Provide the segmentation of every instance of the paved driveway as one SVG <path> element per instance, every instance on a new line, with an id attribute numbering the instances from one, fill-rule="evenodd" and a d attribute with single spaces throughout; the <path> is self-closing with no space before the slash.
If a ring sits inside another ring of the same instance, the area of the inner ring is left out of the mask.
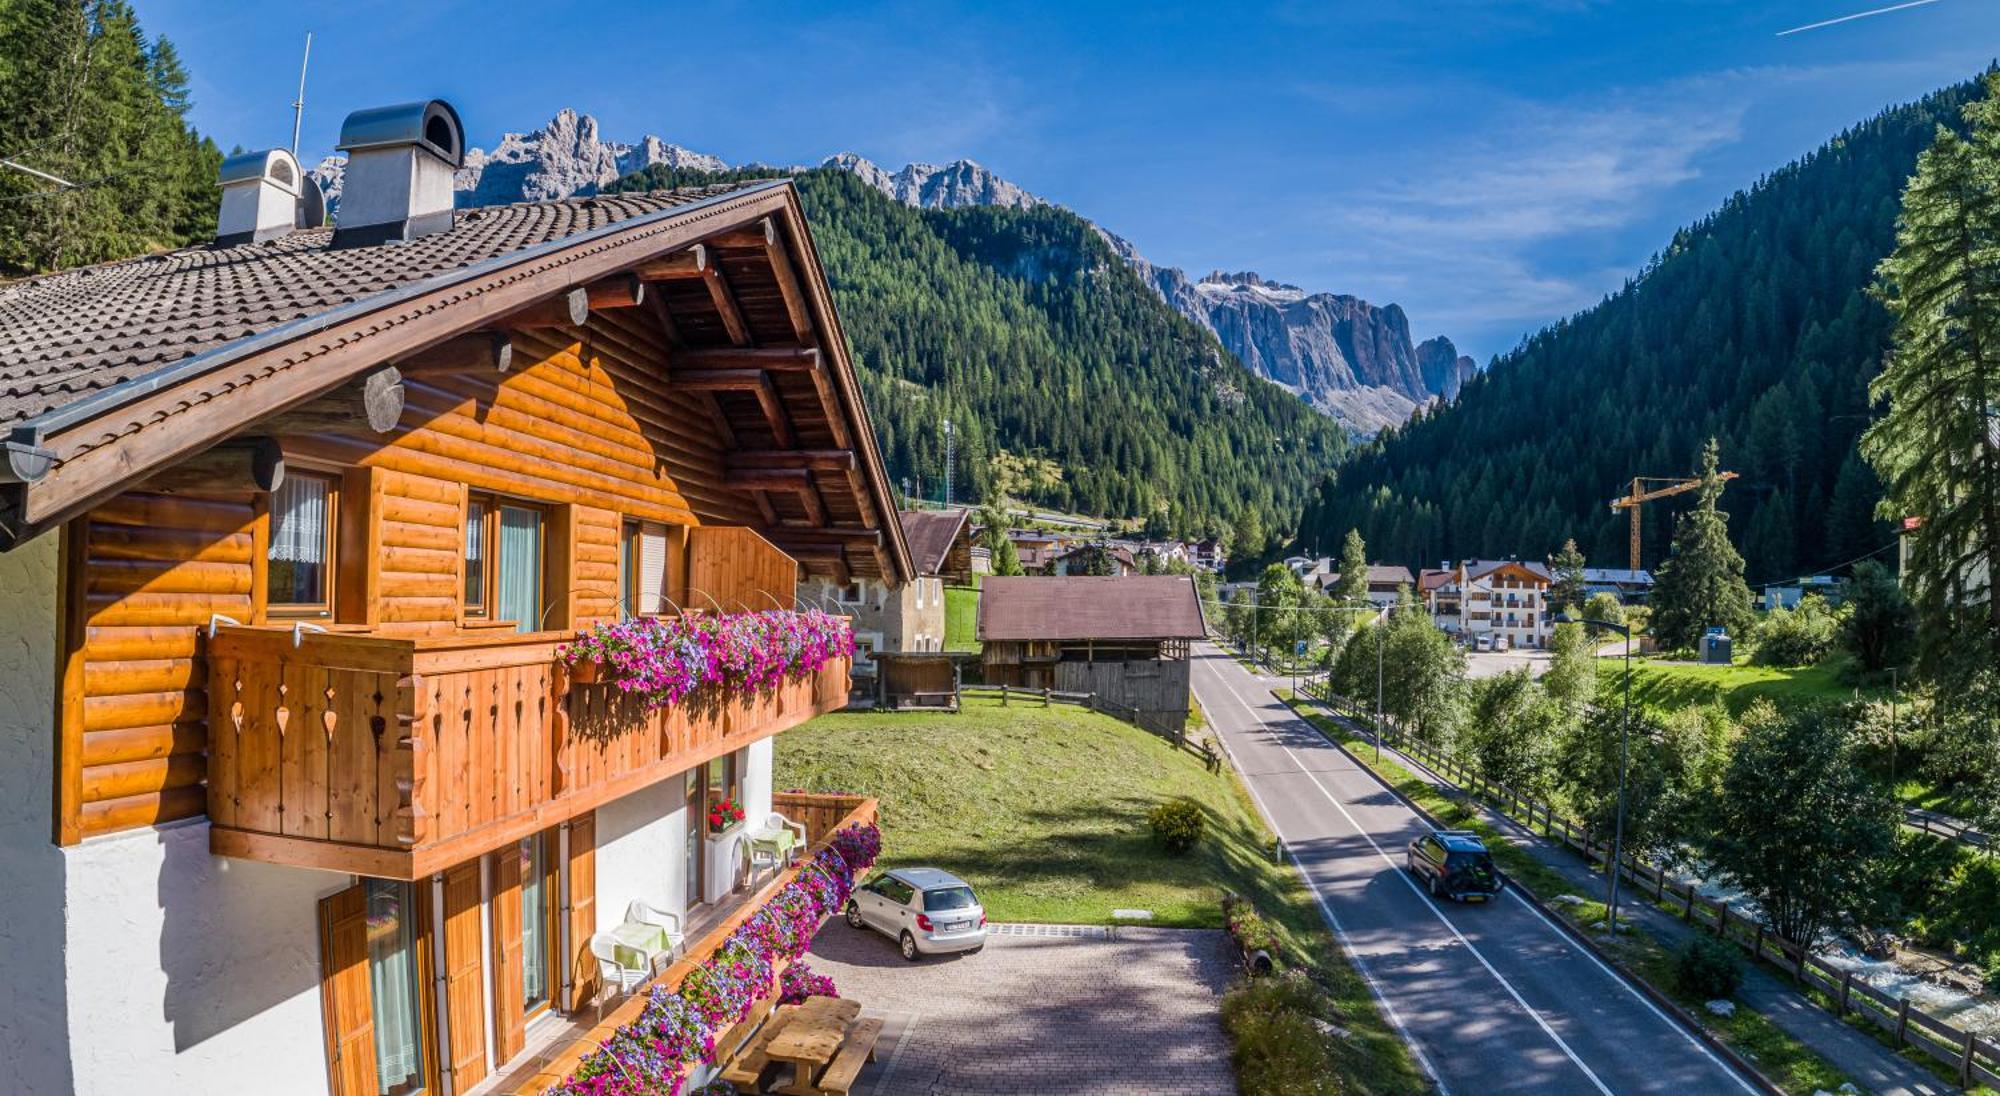
<path id="1" fill-rule="evenodd" d="M 908 1096 L 1055 1093 L 1209 1096 L 1236 1091 L 1219 1020 L 1219 1000 L 1234 970 L 1221 931 L 1000 925 L 981 953 L 904 962 L 888 937 L 828 920 L 815 940 L 810 957 L 814 969 L 832 976 L 842 996 L 861 1001 L 864 1015 L 886 1020 L 879 1060 L 864 1072 L 855 1093 L 870 1096 Z"/>

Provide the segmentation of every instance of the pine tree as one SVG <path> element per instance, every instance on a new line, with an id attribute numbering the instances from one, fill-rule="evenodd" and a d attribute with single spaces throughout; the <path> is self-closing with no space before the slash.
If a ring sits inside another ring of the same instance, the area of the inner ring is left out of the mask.
<path id="1" fill-rule="evenodd" d="M 1566 540 L 1561 550 L 1549 560 L 1553 580 L 1550 591 L 1550 608 L 1558 612 L 1572 610 L 1580 606 L 1583 601 L 1585 558 L 1573 537 Z"/>
<path id="2" fill-rule="evenodd" d="M 1956 688 L 1978 666 L 2000 665 L 2000 601 L 1992 581 L 2000 559 L 2000 73 L 1987 77 L 1987 97 L 1966 107 L 1969 139 L 1941 126 L 1904 192 L 1895 251 L 1879 266 L 1879 294 L 1895 318 L 1892 353 L 1870 391 L 1888 410 L 1862 437 L 1863 452 L 1886 484 L 1880 516 L 1917 518 L 1909 539 L 1907 579 L 1921 620 L 1922 668 Z"/>
<path id="3" fill-rule="evenodd" d="M 1368 556 L 1367 547 L 1358 530 L 1349 529 L 1343 543 L 1338 582 L 1333 591 L 1333 595 L 1337 600 L 1350 604 L 1367 600 L 1368 590 Z"/>
<path id="4" fill-rule="evenodd" d="M 1704 446 L 1696 507 L 1677 522 L 1672 554 L 1661 568 L 1652 597 L 1652 631 L 1661 646 L 1674 651 L 1694 648 L 1707 628 L 1718 625 L 1734 636 L 1745 637 L 1754 619 L 1752 594 L 1744 579 L 1744 560 L 1727 536 L 1728 516 L 1717 507 L 1724 483 L 1718 475 L 1719 446 L 1713 437 Z"/>

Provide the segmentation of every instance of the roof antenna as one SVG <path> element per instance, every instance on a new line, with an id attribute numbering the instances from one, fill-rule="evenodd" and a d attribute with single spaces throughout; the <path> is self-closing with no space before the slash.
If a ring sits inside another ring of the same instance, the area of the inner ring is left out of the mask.
<path id="1" fill-rule="evenodd" d="M 290 149 L 295 159 L 298 152 L 307 72 L 313 35 L 309 30 L 305 39 L 304 52 L 302 56 L 298 94 L 292 105 L 294 109 L 294 124 Z"/>

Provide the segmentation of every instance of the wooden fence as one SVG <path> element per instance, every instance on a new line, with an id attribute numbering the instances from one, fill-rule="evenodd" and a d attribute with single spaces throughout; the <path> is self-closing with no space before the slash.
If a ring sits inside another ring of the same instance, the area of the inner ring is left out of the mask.
<path id="1" fill-rule="evenodd" d="M 1828 996 L 1838 1016 L 1859 1018 L 1881 1029 L 1895 1047 L 1911 1046 L 1954 1070 L 1961 1085 L 1977 1083 L 2000 1087 L 2000 1045 L 1859 981 L 1809 949 L 1776 934 L 1758 920 L 1731 911 L 1725 903 L 1700 895 L 1692 885 L 1672 879 L 1662 867 L 1626 853 L 1620 866 L 1626 878 L 1660 904 L 1677 904 L 1684 920 L 1707 929 Z M 1382 740 L 1523 826 L 1575 850 L 1597 865 L 1611 857 L 1608 842 L 1598 840 L 1588 827 L 1557 814 L 1549 804 L 1485 778 L 1446 753 L 1401 733 L 1392 720 L 1382 721 Z M 1367 709 L 1321 685 L 1310 696 L 1341 717 L 1366 727 L 1373 722 Z"/>
<path id="2" fill-rule="evenodd" d="M 1046 707 L 1055 704 L 1077 706 L 1111 716 L 1153 734 L 1201 759 L 1206 769 L 1212 773 L 1221 771 L 1221 756 L 1208 742 L 1190 740 L 1183 726 L 1170 733 L 1164 733 L 1144 725 L 1138 718 L 1141 709 L 1116 703 L 1093 693 L 1066 692 L 1049 689 L 1029 689 L 1016 686 L 963 685 L 960 690 L 963 694 L 999 698 L 1003 707 L 1018 702 Z"/>

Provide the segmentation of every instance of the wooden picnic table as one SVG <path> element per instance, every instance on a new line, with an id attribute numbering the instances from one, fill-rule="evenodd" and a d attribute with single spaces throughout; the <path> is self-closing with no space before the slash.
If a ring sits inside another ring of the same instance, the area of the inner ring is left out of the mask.
<path id="1" fill-rule="evenodd" d="M 792 1065 L 794 1072 L 791 1081 L 774 1091 L 792 1096 L 819 1096 L 814 1080 L 833 1060 L 846 1037 L 849 1027 L 859 1016 L 862 1007 L 858 1002 L 814 995 L 792 1009 L 782 1028 L 765 1047 L 765 1054 L 773 1061 Z"/>

